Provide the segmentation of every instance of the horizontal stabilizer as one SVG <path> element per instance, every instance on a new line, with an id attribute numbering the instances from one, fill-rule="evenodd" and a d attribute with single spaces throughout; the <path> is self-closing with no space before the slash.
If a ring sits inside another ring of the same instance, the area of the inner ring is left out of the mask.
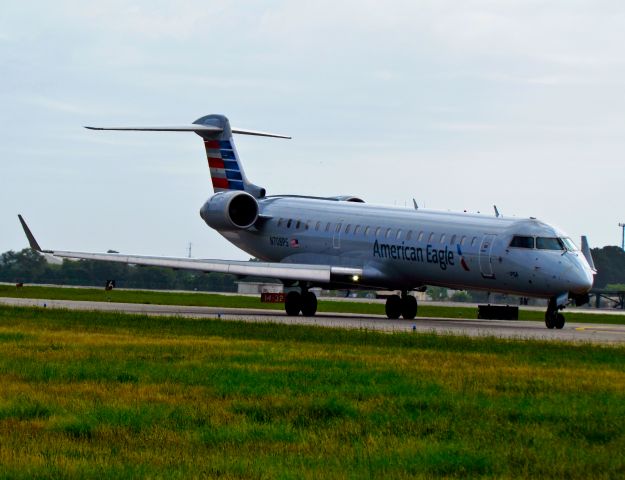
<path id="1" fill-rule="evenodd" d="M 203 133 L 214 134 L 220 133 L 224 130 L 219 127 L 207 125 L 192 124 L 194 125 L 170 126 L 145 126 L 123 127 L 103 127 L 85 126 L 84 128 L 92 130 L 126 131 L 139 131 L 162 132 L 194 132 L 199 134 Z M 257 136 L 290 139 L 293 137 L 254 130 L 231 128 L 232 133 Z"/>
<path id="2" fill-rule="evenodd" d="M 279 134 L 275 134 L 266 132 L 251 130 L 232 128 L 232 133 L 257 136 L 271 137 L 276 138 L 290 139 L 293 137 Z"/>
<path id="3" fill-rule="evenodd" d="M 193 132 L 216 133 L 221 133 L 223 129 L 215 126 L 205 125 L 184 125 L 180 126 L 146 126 L 124 127 L 101 127 L 85 126 L 86 129 L 95 130 L 131 131 L 143 131 L 166 132 Z"/>

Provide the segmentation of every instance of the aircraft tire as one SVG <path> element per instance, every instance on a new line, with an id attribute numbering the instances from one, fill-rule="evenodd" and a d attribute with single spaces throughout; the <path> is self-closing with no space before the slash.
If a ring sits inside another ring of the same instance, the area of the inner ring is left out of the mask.
<path id="1" fill-rule="evenodd" d="M 402 310 L 402 317 L 407 320 L 411 320 L 415 318 L 417 313 L 417 301 L 415 297 L 411 295 L 407 295 L 401 298 L 402 304 L 401 306 Z"/>
<path id="2" fill-rule="evenodd" d="M 314 316 L 317 310 L 317 299 L 316 295 L 312 292 L 309 291 L 302 294 L 301 299 L 301 311 L 303 316 L 309 317 Z"/>
<path id="3" fill-rule="evenodd" d="M 386 302 L 385 309 L 386 314 L 389 319 L 398 319 L 402 312 L 402 301 L 400 295 L 392 295 L 387 298 Z"/>
<path id="4" fill-rule="evenodd" d="M 285 302 L 285 310 L 288 316 L 298 316 L 302 307 L 302 299 L 300 293 L 296 291 L 291 291 L 286 295 Z"/>
<path id="5" fill-rule="evenodd" d="M 548 329 L 553 329 L 556 325 L 556 314 L 552 313 L 548 311 L 545 316 L 545 324 Z"/>
<path id="6" fill-rule="evenodd" d="M 555 318 L 555 320 L 554 325 L 556 329 L 561 329 L 564 327 L 565 323 L 565 318 L 563 314 L 559 313 L 558 313 Z"/>

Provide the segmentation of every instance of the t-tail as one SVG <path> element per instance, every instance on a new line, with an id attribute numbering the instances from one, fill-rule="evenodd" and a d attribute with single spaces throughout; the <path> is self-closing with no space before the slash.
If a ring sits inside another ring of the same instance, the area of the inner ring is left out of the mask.
<path id="1" fill-rule="evenodd" d="M 213 114 L 199 118 L 192 125 L 172 126 L 138 127 L 84 127 L 93 130 L 144 131 L 167 132 L 194 132 L 204 139 L 205 149 L 213 187 L 216 192 L 232 190 L 244 191 L 256 198 L 263 198 L 266 194 L 266 189 L 250 182 L 245 174 L 233 140 L 233 134 L 240 134 L 290 139 L 291 137 L 259 131 L 233 128 L 230 125 L 228 118 L 223 115 Z"/>

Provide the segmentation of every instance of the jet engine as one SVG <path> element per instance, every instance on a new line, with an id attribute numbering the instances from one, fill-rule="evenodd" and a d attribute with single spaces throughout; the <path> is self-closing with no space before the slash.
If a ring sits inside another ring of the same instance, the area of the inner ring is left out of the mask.
<path id="1" fill-rule="evenodd" d="M 202 207 L 200 211 L 201 216 L 208 226 L 217 230 L 246 229 L 254 225 L 258 218 L 259 212 L 259 207 L 255 198 L 251 195 L 243 191 L 231 191 L 218 192 L 210 198 Z"/>

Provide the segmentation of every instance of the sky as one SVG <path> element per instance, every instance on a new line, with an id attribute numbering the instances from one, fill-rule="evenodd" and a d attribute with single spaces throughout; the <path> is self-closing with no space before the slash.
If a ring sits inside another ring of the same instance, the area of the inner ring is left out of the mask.
<path id="1" fill-rule="evenodd" d="M 593 246 L 620 245 L 625 161 L 625 3 L 618 1 L 411 0 L 407 1 L 164 1 L 4 1 L 0 15 L 0 253 L 28 246 L 16 216 L 22 212 L 43 248 L 175 256 L 186 256 L 191 242 L 193 257 L 243 259 L 250 258 L 204 224 L 197 212 L 213 192 L 201 139 L 192 133 L 93 132 L 83 125 L 179 125 L 213 112 L 227 115 L 233 126 L 292 135 L 292 140 L 239 136 L 234 138 L 248 178 L 271 194 L 356 195 L 371 203 L 411 207 L 413 197 L 424 208 L 493 214 L 493 203 L 504 216 L 537 217 L 565 230 L 577 241 L 585 233 Z"/>

